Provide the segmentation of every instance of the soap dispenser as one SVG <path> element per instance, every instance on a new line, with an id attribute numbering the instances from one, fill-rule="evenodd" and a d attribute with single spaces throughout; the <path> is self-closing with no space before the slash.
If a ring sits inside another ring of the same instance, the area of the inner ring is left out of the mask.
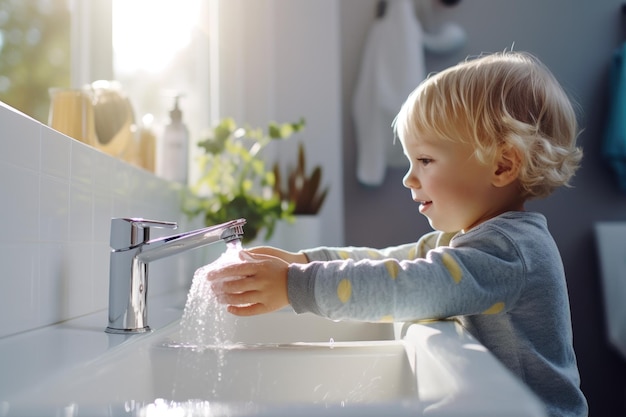
<path id="1" fill-rule="evenodd" d="M 188 145 L 189 139 L 188 134 L 188 130 L 182 120 L 182 112 L 179 106 L 179 102 L 180 96 L 175 96 L 174 107 L 170 112 L 170 122 L 165 127 L 161 139 L 157 168 L 157 172 L 160 177 L 186 185 L 188 177 Z"/>

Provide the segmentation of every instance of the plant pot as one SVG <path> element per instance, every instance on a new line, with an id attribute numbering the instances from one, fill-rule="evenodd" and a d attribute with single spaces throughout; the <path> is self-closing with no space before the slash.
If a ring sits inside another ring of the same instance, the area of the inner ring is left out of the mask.
<path id="1" fill-rule="evenodd" d="M 289 251 L 296 252 L 302 249 L 306 249 L 316 247 L 321 245 L 320 228 L 321 230 L 321 218 L 316 215 L 296 215 L 293 223 L 286 221 L 279 221 L 276 225 L 273 236 L 267 241 L 262 239 L 262 237 L 256 239 L 250 244 L 246 246 L 250 247 L 264 245 L 272 246 Z"/>

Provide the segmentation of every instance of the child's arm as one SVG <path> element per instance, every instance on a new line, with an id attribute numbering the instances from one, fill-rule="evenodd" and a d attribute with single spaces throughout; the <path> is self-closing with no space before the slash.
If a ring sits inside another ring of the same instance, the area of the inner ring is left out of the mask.
<path id="1" fill-rule="evenodd" d="M 260 254 L 273 256 L 281 259 L 289 263 L 298 263 L 305 264 L 310 261 L 304 253 L 296 253 L 290 252 L 273 247 L 267 246 L 258 246 L 245 251 L 254 254 Z"/>

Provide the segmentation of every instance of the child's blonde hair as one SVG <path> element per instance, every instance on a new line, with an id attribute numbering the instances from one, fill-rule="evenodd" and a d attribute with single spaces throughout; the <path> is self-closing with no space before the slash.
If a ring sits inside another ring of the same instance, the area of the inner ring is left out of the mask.
<path id="1" fill-rule="evenodd" d="M 580 163 L 582 152 L 576 145 L 578 130 L 575 111 L 565 92 L 552 74 L 538 59 L 527 53 L 503 52 L 466 61 L 429 77 L 412 92 L 394 121 L 394 129 L 402 141 L 407 137 L 425 134 L 448 140 L 465 142 L 474 146 L 476 157 L 484 163 L 490 162 L 500 147 L 515 147 L 523 158 L 519 180 L 525 198 L 546 197 L 557 187 L 568 184 Z"/>

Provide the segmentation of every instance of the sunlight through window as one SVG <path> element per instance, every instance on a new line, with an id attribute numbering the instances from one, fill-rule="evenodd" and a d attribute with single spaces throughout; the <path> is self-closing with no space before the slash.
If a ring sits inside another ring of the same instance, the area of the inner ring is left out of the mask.
<path id="1" fill-rule="evenodd" d="M 112 0 L 112 22 L 113 66 L 114 79 L 119 82 L 131 101 L 136 119 L 140 124 L 147 124 L 144 120 L 155 120 L 151 127 L 155 134 L 160 137 L 164 126 L 169 122 L 169 113 L 173 108 L 175 96 L 181 96 L 180 107 L 183 113 L 183 121 L 187 126 L 190 133 L 190 149 L 193 155 L 198 134 L 210 125 L 210 41 L 209 14 L 211 0 Z"/>
<path id="2" fill-rule="evenodd" d="M 178 54 L 190 45 L 199 14 L 200 0 L 135 0 L 131 1 L 123 0 L 113 0 L 113 40 L 115 72 L 127 73 L 137 71 L 144 71 L 155 73 L 165 70 Z"/>

